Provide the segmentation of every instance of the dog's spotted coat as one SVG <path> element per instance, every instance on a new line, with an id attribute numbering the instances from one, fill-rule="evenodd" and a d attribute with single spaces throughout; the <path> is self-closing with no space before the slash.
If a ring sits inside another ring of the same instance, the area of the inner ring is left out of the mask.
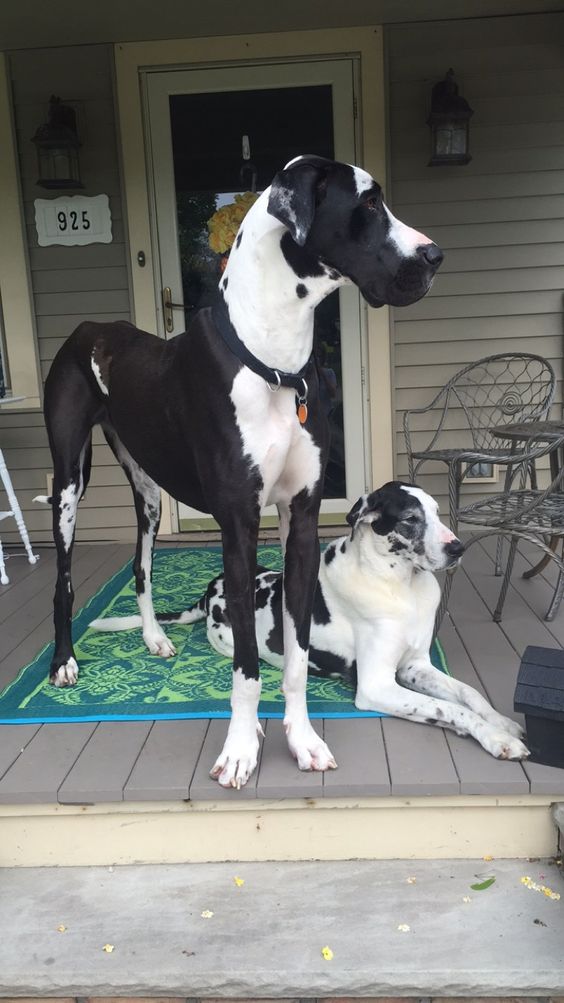
<path id="1" fill-rule="evenodd" d="M 343 676 L 356 682 L 356 707 L 450 728 L 462 735 L 471 735 L 490 753 L 499 758 L 522 759 L 528 755 L 519 725 L 498 713 L 476 690 L 436 669 L 428 657 L 440 591 L 433 573 L 457 564 L 465 548 L 439 519 L 436 502 L 420 488 L 392 481 L 379 490 L 361 498 L 348 515 L 352 533 L 329 544 L 322 557 L 313 606 L 308 669 L 315 674 Z M 256 634 L 260 656 L 273 665 L 283 668 L 283 597 L 281 573 L 260 569 L 255 579 Z M 191 608 L 177 614 L 158 614 L 160 622 L 190 624 L 205 617 L 209 641 L 220 654 L 233 656 L 233 638 L 222 575 L 212 579 L 204 595 Z M 139 617 L 94 620 L 93 627 L 100 630 L 120 630 L 142 625 Z"/>

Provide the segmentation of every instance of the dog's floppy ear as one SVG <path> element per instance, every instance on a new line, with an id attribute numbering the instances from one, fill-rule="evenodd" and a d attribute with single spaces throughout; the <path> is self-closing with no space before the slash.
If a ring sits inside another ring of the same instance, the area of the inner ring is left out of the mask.
<path id="1" fill-rule="evenodd" d="M 286 226 L 297 244 L 303 246 L 307 238 L 320 196 L 322 183 L 326 179 L 327 167 L 332 162 L 316 157 L 303 157 L 291 162 L 285 169 L 277 173 L 272 183 L 268 204 L 268 212 Z"/>
<path id="2" fill-rule="evenodd" d="M 355 531 L 358 525 L 368 513 L 375 518 L 378 518 L 378 512 L 380 505 L 381 499 L 379 491 L 375 491 L 367 495 L 362 495 L 349 512 L 346 517 L 348 524 L 352 527 L 351 540 L 354 538 Z"/>

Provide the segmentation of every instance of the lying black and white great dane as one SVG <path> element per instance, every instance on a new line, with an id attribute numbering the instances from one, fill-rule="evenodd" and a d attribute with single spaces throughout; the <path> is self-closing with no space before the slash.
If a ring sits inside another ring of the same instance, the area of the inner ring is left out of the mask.
<path id="1" fill-rule="evenodd" d="M 336 765 L 330 750 L 310 725 L 305 698 L 310 621 L 319 562 L 317 523 L 328 444 L 328 425 L 319 401 L 318 376 L 312 356 L 314 307 L 341 284 L 354 283 L 371 306 L 412 304 L 426 294 L 444 255 L 430 239 L 397 220 L 385 206 L 379 185 L 363 169 L 307 155 L 289 163 L 251 208 L 240 229 L 221 280 L 217 307 L 200 311 L 187 333 L 166 342 L 123 322 L 81 324 L 57 353 L 45 385 L 45 414 L 54 464 L 52 505 L 58 569 L 54 608 L 55 650 L 49 677 L 55 686 L 72 686 L 79 675 L 71 640 L 72 587 L 71 560 L 78 503 L 87 486 L 90 471 L 92 426 L 99 424 L 132 485 L 138 521 L 138 537 L 134 571 L 144 639 L 150 651 L 166 658 L 174 652 L 154 613 L 151 595 L 152 550 L 160 518 L 160 487 L 184 503 L 212 514 L 221 526 L 227 599 L 234 638 L 232 712 L 225 745 L 211 773 L 224 786 L 245 784 L 256 765 L 259 745 L 257 710 L 260 692 L 254 606 L 257 537 L 261 507 L 276 503 L 285 555 L 283 612 L 285 725 L 290 750 L 301 769 L 325 770 Z"/>
<path id="2" fill-rule="evenodd" d="M 356 678 L 356 705 L 359 709 L 378 711 L 415 721 L 446 727 L 462 735 L 471 735 L 491 754 L 502 759 L 522 759 L 530 754 L 521 740 L 522 730 L 516 722 L 499 714 L 477 690 L 437 670 L 428 657 L 441 590 L 434 574 L 459 562 L 465 547 L 439 519 L 436 501 L 419 488 L 399 482 L 391 482 L 359 500 L 347 516 L 352 532 L 330 543 L 322 556 L 314 599 L 308 663 L 313 673 Z M 261 568 L 257 574 L 255 593 L 257 643 L 260 656 L 273 665 L 283 668 L 283 574 Z M 233 656 L 233 633 L 227 609 L 224 577 L 218 575 L 209 585 L 204 595 L 184 612 L 157 614 L 159 622 L 189 624 L 206 617 L 208 641 L 221 655 Z M 123 630 L 141 626 L 140 616 L 98 619 L 90 625 L 101 631 Z"/>

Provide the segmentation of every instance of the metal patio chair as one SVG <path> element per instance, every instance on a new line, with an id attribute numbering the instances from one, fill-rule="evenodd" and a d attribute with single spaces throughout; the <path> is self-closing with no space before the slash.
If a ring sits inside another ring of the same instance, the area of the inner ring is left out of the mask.
<path id="1" fill-rule="evenodd" d="M 461 487 L 470 470 L 478 464 L 496 465 L 506 468 L 506 491 L 523 461 L 530 475 L 532 490 L 537 489 L 535 460 L 551 450 L 545 443 L 518 452 L 514 441 L 501 439 L 492 431 L 498 426 L 512 422 L 527 422 L 541 420 L 546 416 L 553 401 L 556 384 L 555 373 L 550 362 L 537 354 L 509 352 L 488 356 L 466 366 L 454 375 L 426 406 L 410 409 L 404 413 L 403 424 L 410 480 L 415 483 L 422 466 L 427 463 L 445 464 L 447 469 L 450 526 L 454 533 L 458 530 Z M 447 605 L 453 575 L 447 573 L 437 618 L 437 630 Z M 495 571 L 500 572 L 501 552 L 498 548 Z M 418 445 L 423 435 L 428 441 L 422 446 Z M 427 431 L 415 430 L 415 424 Z M 435 430 L 428 433 L 431 422 Z M 431 421 L 421 418 L 428 414 Z"/>
<path id="2" fill-rule="evenodd" d="M 520 468 L 520 483 L 518 489 L 496 494 L 460 508 L 458 512 L 459 521 L 484 529 L 473 534 L 466 546 L 492 535 L 510 536 L 510 546 L 500 593 L 493 617 L 496 622 L 500 621 L 513 567 L 514 559 L 519 541 L 523 539 L 533 543 L 558 565 L 559 573 L 554 593 L 545 617 L 547 621 L 554 619 L 564 594 L 564 542 L 560 556 L 555 551 L 554 542 L 564 541 L 564 464 L 562 460 L 564 445 L 564 433 L 544 444 L 541 452 L 532 440 L 519 456 Z M 543 451 L 551 455 L 551 470 L 555 475 L 545 490 L 525 487 L 528 465 L 543 455 Z M 525 572 L 524 577 L 530 577 L 532 572 Z"/>

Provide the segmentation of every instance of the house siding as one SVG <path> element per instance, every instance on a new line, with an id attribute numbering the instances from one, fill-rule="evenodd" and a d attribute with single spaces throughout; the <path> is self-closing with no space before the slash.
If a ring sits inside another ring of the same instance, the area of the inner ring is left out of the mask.
<path id="1" fill-rule="evenodd" d="M 390 143 L 389 199 L 397 215 L 432 236 L 445 249 L 446 259 L 429 296 L 418 304 L 392 313 L 391 341 L 397 476 L 408 473 L 401 425 L 403 410 L 429 402 L 439 387 L 463 364 L 496 351 L 519 349 L 545 354 L 562 373 L 562 297 L 564 274 L 564 14 L 395 25 L 386 29 Z M 110 45 L 88 45 L 13 52 L 9 56 L 41 371 L 44 378 L 61 343 L 82 320 L 130 319 L 130 294 L 113 91 L 113 54 Z M 47 193 L 36 186 L 36 159 L 31 137 L 45 118 L 50 93 L 78 104 L 84 194 L 109 194 L 113 229 L 113 243 L 71 247 L 38 247 L 35 233 L 33 200 Z M 31 503 L 34 494 L 45 493 L 51 462 L 42 416 L 37 410 L 0 413 L 0 442 L 33 539 L 37 543 L 50 540 L 50 512 Z M 98 429 L 95 433 L 92 480 L 78 516 L 78 540 L 132 540 L 136 522 L 126 480 Z M 429 168 L 429 131 L 427 125 L 431 87 L 451 65 L 474 114 L 471 123 L 471 164 L 461 168 Z M 443 471 L 428 469 L 420 484 L 436 495 L 445 511 L 447 485 Z M 12 519 L 0 526 L 5 543 L 19 539 Z M 422 445 L 429 430 L 426 418 L 419 423 L 415 441 Z M 561 414 L 560 384 L 554 414 Z M 455 439 L 458 429 L 455 415 L 450 429 Z"/>
<path id="2" fill-rule="evenodd" d="M 398 25 L 387 29 L 391 167 L 391 200 L 396 214 L 433 238 L 445 250 L 445 260 L 430 294 L 417 305 L 393 312 L 391 333 L 396 442 L 396 469 L 398 477 L 408 476 L 402 428 L 403 411 L 429 403 L 439 388 L 463 365 L 484 356 L 502 351 L 530 351 L 547 357 L 561 376 L 563 347 L 562 300 L 564 281 L 564 14 Z M 462 94 L 474 110 L 470 125 L 471 162 L 463 167 L 428 167 L 431 135 L 426 124 L 432 87 L 452 65 Z M 438 498 L 443 512 L 448 511 L 445 468 L 428 464 L 418 482 Z M 432 413 L 419 417 L 413 442 L 423 449 L 432 427 Z M 460 440 L 456 412 L 449 426 L 452 443 Z M 561 416 L 561 387 L 559 382 L 553 417 Z M 475 484 L 464 489 L 471 494 L 488 490 Z"/>
<path id="3" fill-rule="evenodd" d="M 59 347 L 78 324 L 85 320 L 130 319 L 130 294 L 116 135 L 116 126 L 113 91 L 113 49 L 108 45 L 83 46 L 13 52 L 9 58 L 22 189 L 41 371 L 43 381 Z M 51 93 L 76 106 L 81 140 L 80 161 L 84 195 L 108 194 L 112 219 L 112 243 L 69 247 L 60 246 L 38 247 L 35 225 L 34 198 L 56 197 L 57 192 L 47 192 L 36 185 L 37 169 L 35 146 L 29 141 L 47 114 L 47 102 Z M 33 543 L 51 540 L 51 512 L 44 506 L 32 505 L 33 496 L 45 493 L 52 464 L 43 417 L 39 411 L 0 412 L 0 442 Z M 94 434 L 92 475 L 88 492 L 80 507 L 76 539 L 88 541 L 134 539 L 136 521 L 129 486 L 98 428 Z M 3 542 L 19 540 L 13 519 L 1 524 Z"/>

